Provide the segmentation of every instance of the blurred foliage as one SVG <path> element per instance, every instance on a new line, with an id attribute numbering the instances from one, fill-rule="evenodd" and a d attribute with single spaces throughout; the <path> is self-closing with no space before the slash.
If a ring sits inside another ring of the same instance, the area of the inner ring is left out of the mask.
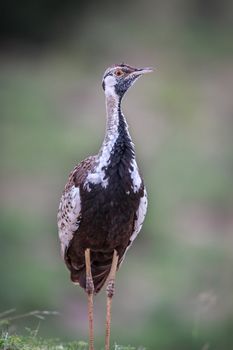
<path id="1" fill-rule="evenodd" d="M 149 349 L 209 349 L 224 350 L 233 348 L 233 280 L 232 276 L 233 262 L 232 246 L 233 240 L 233 189 L 232 184 L 233 162 L 233 102 L 232 98 L 233 82 L 232 2 L 198 1 L 148 1 L 110 3 L 80 2 L 6 2 L 2 4 L 8 14 L 1 24 L 0 76 L 1 196 L 0 219 L 1 228 L 0 263 L 1 286 L 0 291 L 0 310 L 16 308 L 18 313 L 27 313 L 36 309 L 57 310 L 61 315 L 41 321 L 40 330 L 41 336 L 60 338 L 66 341 L 87 338 L 86 297 L 84 292 L 70 283 L 68 273 L 60 257 L 56 223 L 56 213 L 60 196 L 69 172 L 75 164 L 88 155 L 97 152 L 103 138 L 105 123 L 104 97 L 101 87 L 101 75 L 110 64 L 123 61 L 136 66 L 155 66 L 155 73 L 142 78 L 129 92 L 123 106 L 135 144 L 139 163 L 143 172 L 149 195 L 149 209 L 143 230 L 130 251 L 117 277 L 117 290 L 113 305 L 112 342 L 141 345 Z M 98 345 L 102 344 L 105 318 L 105 292 L 95 297 L 95 332 Z M 23 319 L 16 323 L 18 333 L 26 328 L 36 329 L 38 321 L 34 319 Z"/>

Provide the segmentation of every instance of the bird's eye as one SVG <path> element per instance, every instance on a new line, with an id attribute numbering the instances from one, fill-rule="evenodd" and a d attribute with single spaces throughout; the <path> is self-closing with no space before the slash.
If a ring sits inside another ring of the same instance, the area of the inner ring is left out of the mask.
<path id="1" fill-rule="evenodd" d="M 114 74 L 119 77 L 123 75 L 124 73 L 121 69 L 117 69 Z"/>

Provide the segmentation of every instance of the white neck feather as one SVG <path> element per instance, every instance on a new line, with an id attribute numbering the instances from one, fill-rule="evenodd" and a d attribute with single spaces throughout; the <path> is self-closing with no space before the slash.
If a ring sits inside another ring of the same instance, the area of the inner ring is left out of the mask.
<path id="1" fill-rule="evenodd" d="M 99 152 L 98 161 L 97 165 L 93 172 L 88 175 L 87 180 L 88 181 L 95 184 L 102 183 L 102 187 L 107 187 L 108 183 L 108 179 L 105 179 L 105 172 L 104 168 L 109 164 L 111 153 L 118 136 L 119 114 L 118 116 L 119 97 L 115 93 L 110 95 L 109 90 L 106 94 L 106 114 L 107 112 L 106 130 L 104 140 Z"/>

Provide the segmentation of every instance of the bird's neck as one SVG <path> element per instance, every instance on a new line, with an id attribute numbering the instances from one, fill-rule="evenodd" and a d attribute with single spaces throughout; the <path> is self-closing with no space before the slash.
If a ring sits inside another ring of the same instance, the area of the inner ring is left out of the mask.
<path id="1" fill-rule="evenodd" d="M 128 126 L 125 118 L 122 112 L 121 107 L 121 99 L 117 95 L 113 94 L 107 94 L 106 97 L 106 111 L 107 117 L 105 137 L 100 151 L 100 157 L 109 158 L 116 153 L 120 156 L 124 156 L 125 152 L 131 159 L 135 158 L 134 146 L 132 142 L 131 137 L 128 130 Z"/>
<path id="2" fill-rule="evenodd" d="M 101 184 L 102 188 L 107 188 L 110 183 L 110 178 L 113 182 L 113 179 L 116 175 L 125 181 L 125 187 L 128 194 L 131 190 L 135 193 L 140 190 L 142 184 L 142 180 L 139 173 L 135 157 L 134 145 L 133 145 L 125 118 L 121 110 L 121 99 L 115 94 L 106 94 L 106 99 L 107 121 L 105 137 L 101 148 L 97 157 L 96 164 L 93 170 L 88 175 L 85 183 L 89 192 L 92 185 Z M 119 182 L 115 181 L 115 185 Z"/>

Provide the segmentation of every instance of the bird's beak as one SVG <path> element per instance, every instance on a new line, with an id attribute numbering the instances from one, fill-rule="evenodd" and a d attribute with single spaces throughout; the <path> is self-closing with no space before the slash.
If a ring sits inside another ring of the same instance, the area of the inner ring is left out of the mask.
<path id="1" fill-rule="evenodd" d="M 144 68 L 136 69 L 131 73 L 130 74 L 130 75 L 137 76 L 148 73 L 153 72 L 153 69 L 150 67 L 146 67 Z"/>

